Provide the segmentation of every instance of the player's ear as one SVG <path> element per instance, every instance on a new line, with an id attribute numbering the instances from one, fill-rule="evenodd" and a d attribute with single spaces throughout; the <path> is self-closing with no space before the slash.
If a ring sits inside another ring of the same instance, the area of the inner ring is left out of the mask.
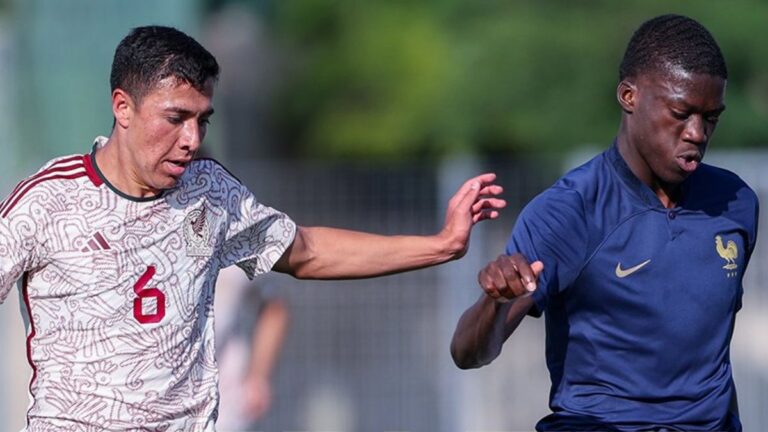
<path id="1" fill-rule="evenodd" d="M 134 105 L 133 100 L 128 93 L 123 90 L 118 88 L 112 92 L 112 108 L 114 117 L 117 124 L 124 128 L 127 128 L 130 122 L 134 109 Z"/>
<path id="2" fill-rule="evenodd" d="M 616 92 L 617 99 L 623 111 L 627 113 L 633 113 L 637 95 L 637 86 L 631 80 L 624 79 L 618 84 Z"/>

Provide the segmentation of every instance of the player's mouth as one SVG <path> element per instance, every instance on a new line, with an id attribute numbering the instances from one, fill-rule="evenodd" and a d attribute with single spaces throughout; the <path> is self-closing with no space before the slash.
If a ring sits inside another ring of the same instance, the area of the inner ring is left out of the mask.
<path id="1" fill-rule="evenodd" d="M 702 157 L 701 153 L 697 151 L 689 151 L 681 154 L 677 156 L 676 160 L 680 168 L 685 172 L 689 174 L 695 171 L 701 163 Z"/>
<path id="2" fill-rule="evenodd" d="M 164 164 L 169 173 L 174 177 L 180 177 L 184 172 L 190 160 L 184 159 L 179 160 L 168 160 L 164 162 Z"/>

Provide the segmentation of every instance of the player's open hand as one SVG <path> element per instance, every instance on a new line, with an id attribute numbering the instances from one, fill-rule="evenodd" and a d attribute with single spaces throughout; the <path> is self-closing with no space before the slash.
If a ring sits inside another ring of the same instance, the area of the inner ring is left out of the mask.
<path id="1" fill-rule="evenodd" d="M 440 235 L 445 237 L 455 258 L 461 258 L 468 249 L 471 230 L 475 223 L 488 219 L 498 218 L 501 210 L 507 205 L 503 199 L 497 198 L 503 191 L 502 186 L 493 183 L 497 176 L 493 173 L 486 173 L 470 179 L 464 183 L 454 196 L 449 200 L 445 225 Z"/>
<path id="2" fill-rule="evenodd" d="M 478 273 L 478 280 L 479 284 L 486 294 L 497 301 L 504 302 L 520 297 L 531 295 L 536 289 L 536 281 L 544 266 L 540 260 L 529 264 L 528 260 L 521 254 L 515 254 L 511 256 L 502 255 L 489 263 Z"/>

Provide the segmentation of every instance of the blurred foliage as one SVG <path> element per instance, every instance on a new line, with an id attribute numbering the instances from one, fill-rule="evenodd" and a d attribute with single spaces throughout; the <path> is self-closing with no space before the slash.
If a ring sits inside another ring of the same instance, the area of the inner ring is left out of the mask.
<path id="1" fill-rule="evenodd" d="M 760 0 L 649 2 L 582 1 L 482 0 L 405 1 L 303 0 L 265 2 L 253 0 L 258 9 L 268 10 L 268 21 L 291 54 L 294 66 L 275 108 L 281 137 L 294 156 L 393 159 L 431 158 L 453 153 L 472 152 L 509 155 L 521 151 L 558 151 L 586 143 L 607 144 L 618 128 L 619 112 L 615 99 L 618 65 L 629 37 L 642 21 L 662 13 L 682 13 L 700 20 L 717 37 L 728 62 L 730 74 L 726 101 L 728 106 L 713 144 L 719 147 L 768 145 L 768 57 L 762 54 L 768 5 Z"/>

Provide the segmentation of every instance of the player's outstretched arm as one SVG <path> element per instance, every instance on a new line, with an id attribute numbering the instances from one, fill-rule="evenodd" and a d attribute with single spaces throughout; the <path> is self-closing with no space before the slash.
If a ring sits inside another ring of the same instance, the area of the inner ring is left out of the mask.
<path id="1" fill-rule="evenodd" d="M 478 274 L 478 281 L 483 291 L 478 301 L 463 313 L 457 325 L 451 344 L 451 355 L 458 368 L 467 369 L 481 367 L 493 361 L 500 354 L 502 345 L 517 327 L 534 303 L 530 295 L 536 288 L 536 281 L 543 268 L 543 264 L 539 261 L 529 264 L 525 257 L 520 254 L 509 256 L 503 255 L 486 265 Z"/>
<path id="2" fill-rule="evenodd" d="M 274 269 L 304 279 L 346 279 L 371 277 L 401 272 L 431 266 L 462 257 L 468 251 L 471 229 L 476 223 L 486 219 L 496 219 L 506 202 L 496 197 L 502 192 L 501 186 L 494 184 L 495 174 L 483 174 L 467 181 L 449 201 L 444 228 L 437 234 L 430 236 L 385 236 L 340 229 L 321 227 L 298 227 L 295 240 L 276 264 Z"/>

